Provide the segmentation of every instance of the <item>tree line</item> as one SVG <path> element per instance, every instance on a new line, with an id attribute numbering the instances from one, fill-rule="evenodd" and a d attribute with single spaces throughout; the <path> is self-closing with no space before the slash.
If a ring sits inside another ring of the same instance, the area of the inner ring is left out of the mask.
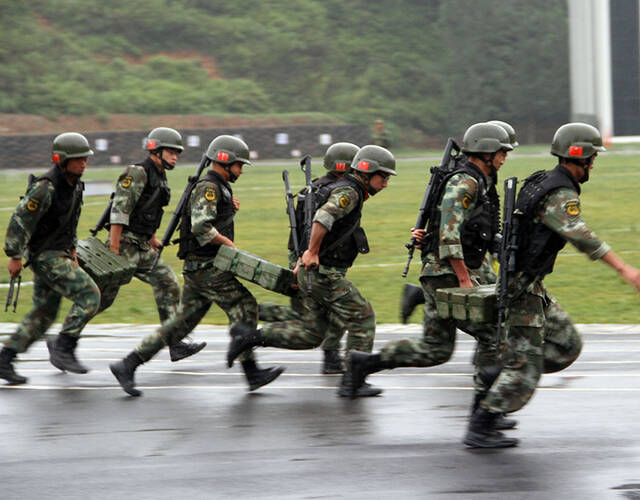
<path id="1" fill-rule="evenodd" d="M 452 134 L 477 121 L 500 118 L 521 128 L 556 125 L 568 119 L 569 97 L 566 2 L 557 0 L 335 0 L 244 0 L 240 3 L 217 0 L 26 0 L 19 2 L 0 0 L 3 29 L 0 33 L 0 113 L 30 113 L 43 115 L 131 113 L 154 114 L 261 113 L 319 111 L 356 123 L 370 123 L 376 118 L 383 118 L 396 136 Z"/>

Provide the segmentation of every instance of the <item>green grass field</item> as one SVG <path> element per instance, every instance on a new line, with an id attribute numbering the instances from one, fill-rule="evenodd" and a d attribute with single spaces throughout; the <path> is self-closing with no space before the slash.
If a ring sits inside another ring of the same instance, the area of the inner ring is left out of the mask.
<path id="1" fill-rule="evenodd" d="M 370 242 L 371 252 L 358 258 L 347 276 L 374 305 L 378 323 L 397 322 L 400 292 L 405 281 L 417 283 L 420 265 L 417 252 L 406 280 L 401 277 L 407 256 L 404 244 L 408 239 L 427 181 L 428 166 L 437 163 L 441 152 L 431 151 L 419 154 L 432 159 L 403 159 L 398 162 L 399 175 L 391 180 L 388 188 L 365 203 L 363 222 Z M 638 153 L 620 147 L 598 158 L 590 182 L 584 186 L 582 201 L 583 214 L 589 226 L 629 263 L 640 268 L 640 203 L 637 192 L 640 181 Z M 577 323 L 640 323 L 640 296 L 610 268 L 603 263 L 591 261 L 569 245 L 559 256 L 554 273 L 545 280 L 547 287 Z M 234 193 L 240 200 L 241 206 L 236 218 L 236 242 L 239 247 L 282 265 L 287 265 L 286 244 L 288 233 L 288 220 L 285 213 L 281 171 L 286 167 L 290 171 L 293 187 L 302 187 L 304 177 L 296 163 L 273 162 L 248 168 L 234 187 Z M 158 317 L 150 287 L 135 279 L 122 289 L 113 306 L 95 318 L 93 322 L 139 323 L 158 323 Z M 500 172 L 501 181 L 512 175 L 522 180 L 533 171 L 552 168 L 555 164 L 546 147 L 527 146 L 511 156 Z M 25 188 L 28 172 L 0 172 L 0 232 L 4 234 L 10 216 Z M 107 203 L 108 195 L 86 197 L 78 232 L 79 238 L 86 238 Z M 173 196 L 170 206 L 172 211 L 195 165 L 179 168 L 169 173 Z M 32 287 L 27 285 L 22 289 L 17 313 L 0 313 L 1 322 L 17 322 L 30 309 Z M 121 169 L 88 167 L 84 180 L 109 180 L 113 184 Z M 248 284 L 259 301 L 287 303 L 287 298 Z M 167 247 L 162 255 L 178 274 L 182 268 L 174 247 Z M 226 316 L 214 305 L 203 322 L 214 324 L 226 324 Z M 316 177 L 324 173 L 320 159 L 314 159 L 313 166 Z M 23 281 L 32 281 L 28 268 L 23 275 Z M 8 272 L 4 270 L 0 282 L 8 283 Z M 66 300 L 58 321 L 70 306 Z M 416 312 L 411 321 L 420 322 L 421 314 Z M 166 224 L 171 214 L 167 212 L 164 218 Z M 4 302 L 6 287 L 0 295 Z M 99 236 L 106 239 L 106 230 Z M 161 237 L 164 226 L 157 233 Z"/>

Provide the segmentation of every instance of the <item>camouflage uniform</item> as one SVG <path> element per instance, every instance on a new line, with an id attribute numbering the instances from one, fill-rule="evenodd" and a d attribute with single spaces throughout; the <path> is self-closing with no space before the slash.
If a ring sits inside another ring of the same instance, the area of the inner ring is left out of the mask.
<path id="1" fill-rule="evenodd" d="M 283 322 L 293 320 L 302 320 L 302 314 L 304 298 L 304 293 L 299 289 L 297 293 L 291 297 L 290 306 L 281 305 L 273 303 L 265 303 L 259 304 L 259 320 L 265 322 Z M 336 351 L 340 350 L 340 343 L 345 331 L 340 326 L 330 323 L 325 333 L 324 340 L 322 343 L 323 349 L 329 351 Z M 290 269 L 295 269 L 296 258 L 290 254 L 289 259 Z"/>
<path id="2" fill-rule="evenodd" d="M 354 349 L 367 352 L 372 350 L 375 331 L 375 315 L 371 305 L 345 277 L 348 268 L 330 267 L 321 264 L 318 269 L 313 269 L 308 274 L 303 268 L 298 272 L 297 281 L 302 296 L 300 314 L 300 318 L 282 322 L 265 323 L 261 331 L 269 346 L 291 349 L 308 349 L 320 346 L 331 324 L 340 332 L 347 330 L 347 350 Z M 326 203 L 317 210 L 313 220 L 321 224 L 330 231 L 334 224 L 361 206 L 360 194 L 352 186 L 339 186 L 332 191 Z M 308 292 L 307 274 L 311 277 L 311 293 Z"/>
<path id="3" fill-rule="evenodd" d="M 141 341 L 136 350 L 142 361 L 148 361 L 166 345 L 173 345 L 190 333 L 206 314 L 213 302 L 223 309 L 228 317 L 231 325 L 241 322 L 256 327 L 258 312 L 257 302 L 250 292 L 229 272 L 221 271 L 213 267 L 213 257 L 200 257 L 189 253 L 185 259 L 183 269 L 184 283 L 183 292 L 177 315 L 161 326 L 158 330 Z M 191 231 L 200 245 L 206 245 L 220 233 L 213 223 L 218 217 L 218 201 L 224 196 L 231 198 L 232 194 L 229 187 L 217 182 L 213 182 L 205 178 L 199 182 L 191 193 L 188 204 L 191 216 Z M 247 352 L 242 359 L 253 359 L 253 353 Z"/>
<path id="4" fill-rule="evenodd" d="M 430 367 L 447 362 L 452 355 L 455 347 L 456 327 L 475 337 L 478 342 L 474 378 L 476 391 L 480 393 L 487 391 L 493 378 L 500 365 L 495 326 L 490 324 L 479 324 L 440 318 L 437 313 L 435 295 L 437 289 L 442 288 L 459 287 L 459 282 L 454 270 L 449 263 L 449 258 L 464 259 L 461 240 L 461 226 L 475 211 L 479 201 L 477 181 L 469 174 L 463 172 L 453 175 L 448 181 L 438 209 L 441 213 L 438 254 L 430 252 L 423 256 L 423 266 L 420 277 L 425 299 L 423 319 L 423 338 L 407 338 L 389 342 L 380 350 L 381 362 L 388 368 L 408 366 Z M 479 269 L 469 271 L 471 278 L 479 284 L 487 284 L 495 282 L 495 276 L 486 258 Z M 487 179 L 488 188 L 492 179 Z"/>
<path id="5" fill-rule="evenodd" d="M 120 254 L 137 265 L 135 277 L 152 286 L 161 324 L 176 314 L 180 298 L 180 288 L 178 279 L 172 269 L 160 258 L 153 269 L 151 267 L 158 252 L 150 244 L 148 235 L 141 234 L 128 228 L 130 217 L 139 201 L 148 179 L 147 174 L 142 165 L 132 165 L 127 167 L 118 179 L 110 215 L 110 224 L 120 224 L 124 226 L 120 242 Z M 118 292 L 117 288 L 113 290 L 104 290 L 100 310 L 104 310 L 112 304 Z M 168 193 L 169 189 L 165 172 L 158 173 L 161 180 L 160 188 Z M 150 158 L 145 161 L 151 163 L 150 168 L 157 168 Z"/>
<path id="6" fill-rule="evenodd" d="M 55 192 L 54 184 L 46 180 L 39 180 L 30 186 L 11 218 L 5 238 L 5 253 L 12 258 L 22 258 L 28 255 L 34 275 L 34 285 L 32 301 L 33 308 L 23 319 L 17 330 L 4 345 L 18 353 L 25 352 L 32 343 L 41 338 L 54 321 L 63 296 L 74 302 L 62 325 L 61 334 L 78 339 L 84 326 L 96 314 L 100 301 L 100 291 L 92 279 L 77 263 L 73 256 L 72 251 L 77 241 L 76 232 L 78 219 L 72 217 L 69 222 L 73 236 L 73 247 L 64 250 L 46 249 L 36 254 L 29 254 L 27 248 L 41 220 L 51 207 L 54 200 Z M 80 193 L 79 203 L 83 199 Z"/>
<path id="7" fill-rule="evenodd" d="M 506 350 L 502 371 L 490 390 L 488 395 L 481 403 L 481 407 L 492 412 L 513 412 L 523 407 L 533 395 L 541 374 L 562 370 L 571 364 L 581 352 L 582 340 L 566 313 L 548 293 L 542 282 L 543 276 L 533 276 L 520 272 L 509 279 L 508 304 L 506 319 Z M 601 258 L 612 249 L 605 243 L 600 241 L 593 232 L 589 230 L 580 215 L 579 195 L 576 191 L 565 187 L 561 187 L 547 194 L 536 206 L 534 221 L 547 227 L 594 260 Z"/>
<path id="8" fill-rule="evenodd" d="M 295 295 L 291 297 L 291 307 L 268 303 L 259 305 L 259 317 L 261 321 L 270 322 L 279 322 L 303 319 L 301 314 L 304 297 L 303 292 L 299 290 Z M 326 351 L 339 351 L 340 347 L 340 342 L 345 332 L 339 325 L 329 324 L 323 343 L 323 349 Z M 313 184 L 316 190 L 320 187 L 339 180 L 340 177 L 331 172 L 324 176 L 313 181 Z M 298 258 L 292 250 L 293 244 L 290 239 L 290 249 L 288 255 L 290 269 L 294 269 Z M 299 198 L 298 207 L 302 203 Z"/>

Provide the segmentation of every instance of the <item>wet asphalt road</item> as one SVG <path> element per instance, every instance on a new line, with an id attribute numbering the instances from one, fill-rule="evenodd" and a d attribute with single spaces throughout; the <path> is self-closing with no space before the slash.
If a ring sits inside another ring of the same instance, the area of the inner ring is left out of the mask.
<path id="1" fill-rule="evenodd" d="M 62 374 L 49 364 L 44 342 L 39 342 L 17 362 L 17 371 L 30 378 L 28 386 L 0 387 L 0 499 L 162 499 L 166 498 L 381 499 L 429 498 L 444 499 L 640 499 L 640 326 L 579 326 L 586 340 L 583 354 L 567 371 L 544 376 L 533 400 L 517 414 L 519 429 L 508 433 L 521 438 L 520 447 L 506 450 L 470 451 L 461 444 L 472 394 L 470 360 L 475 343 L 462 333 L 451 362 L 428 369 L 396 369 L 371 376 L 370 381 L 386 389 L 382 397 L 351 401 L 338 398 L 334 393 L 339 377 L 320 375 L 321 351 L 259 350 L 262 365 L 283 364 L 288 370 L 271 385 L 248 394 L 238 366 L 227 370 L 224 360 L 228 337 L 224 327 L 198 327 L 192 337 L 209 342 L 206 349 L 192 358 L 171 364 L 166 351 L 137 371 L 137 382 L 145 395 L 131 399 L 117 386 L 107 364 L 124 356 L 152 326 L 89 325 L 79 348 L 79 358 L 93 369 L 88 375 Z M 376 348 L 397 335 L 419 335 L 419 325 L 378 325 Z M 10 333 L 15 326 L 0 323 L 0 333 Z"/>

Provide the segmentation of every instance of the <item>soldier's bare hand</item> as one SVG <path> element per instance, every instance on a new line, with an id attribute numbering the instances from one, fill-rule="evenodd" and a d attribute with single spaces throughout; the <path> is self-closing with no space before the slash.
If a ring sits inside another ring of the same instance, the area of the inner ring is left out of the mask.
<path id="1" fill-rule="evenodd" d="M 427 232 L 423 229 L 418 229 L 412 228 L 411 230 L 411 234 L 412 238 L 416 240 L 418 243 L 422 243 Z"/>
<path id="2" fill-rule="evenodd" d="M 233 204 L 235 211 L 238 211 L 240 206 L 240 203 L 238 199 L 234 196 L 232 199 Z"/>
<path id="3" fill-rule="evenodd" d="M 10 274 L 11 278 L 13 278 L 17 277 L 20 273 L 23 266 L 22 265 L 22 259 L 20 258 L 21 259 L 10 258 L 7 265 L 7 268 Z"/>
<path id="4" fill-rule="evenodd" d="M 308 249 L 302 254 L 302 263 L 307 271 L 315 267 L 319 267 L 319 258 L 318 254 L 311 253 Z"/>
<path id="5" fill-rule="evenodd" d="M 154 250 L 159 250 L 161 247 L 162 246 L 160 241 L 157 238 L 155 234 L 150 238 L 149 242 L 151 246 Z"/>
<path id="6" fill-rule="evenodd" d="M 625 265 L 620 273 L 622 277 L 635 287 L 638 292 L 640 292 L 640 270 L 628 265 Z"/>

